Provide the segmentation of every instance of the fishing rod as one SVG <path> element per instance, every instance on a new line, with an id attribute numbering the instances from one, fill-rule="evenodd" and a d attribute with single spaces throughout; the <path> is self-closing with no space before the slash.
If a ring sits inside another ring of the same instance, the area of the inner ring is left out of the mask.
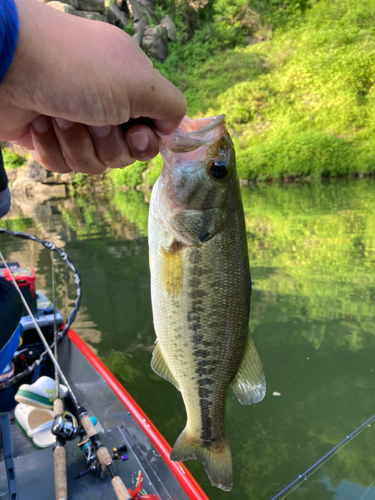
<path id="1" fill-rule="evenodd" d="M 67 478 L 66 457 L 65 440 L 59 432 L 56 437 L 56 444 L 54 448 L 54 462 L 55 484 L 55 492 L 56 500 L 67 500 L 68 496 L 67 487 Z M 57 364 L 59 363 L 58 344 L 58 335 L 56 319 L 56 307 L 55 284 L 55 272 L 53 255 L 51 252 L 52 295 L 54 322 L 54 353 Z M 60 380 L 58 371 L 55 367 L 55 373 L 56 393 L 53 405 L 54 417 L 54 424 L 59 422 L 64 412 L 64 408 L 63 403 L 60 397 Z M 59 431 L 59 426 L 57 428 Z"/>
<path id="2" fill-rule="evenodd" d="M 298 487 L 298 483 L 302 480 L 308 480 L 312 475 L 317 470 L 321 467 L 333 456 L 351 440 L 355 438 L 359 434 L 367 427 L 370 427 L 371 422 L 375 419 L 375 415 L 371 417 L 361 425 L 327 453 L 300 475 L 281 491 L 277 495 L 272 498 L 272 500 L 276 500 L 280 498 L 284 499 L 292 493 Z"/>
<path id="3" fill-rule="evenodd" d="M 0 227 L 0 234 L 5 234 L 39 243 L 49 250 L 57 253 L 60 257 L 67 265 L 73 273 L 77 289 L 76 290 L 76 297 L 73 308 L 69 313 L 65 324 L 62 330 L 58 335 L 59 340 L 63 338 L 76 317 L 80 304 L 82 294 L 81 283 L 81 277 L 73 262 L 64 250 L 58 247 L 54 243 L 43 240 L 31 234 L 17 231 L 13 231 Z M 44 360 L 47 355 L 47 351 L 45 349 L 36 360 L 32 364 L 27 366 L 23 371 L 13 376 L 13 378 L 1 384 L 0 392 L 5 390 L 19 383 L 20 380 L 37 369 Z"/>
<path id="4" fill-rule="evenodd" d="M 80 405 L 71 387 L 47 342 L 38 324 L 12 274 L 0 250 L 0 256 L 4 264 L 10 275 L 12 281 L 18 292 L 27 311 L 34 323 L 35 328 L 41 340 L 44 345 L 51 360 L 61 379 L 67 388 L 82 426 L 93 445 L 101 465 L 105 469 L 111 474 L 111 483 L 115 491 L 118 500 L 131 500 L 129 493 L 120 476 L 115 475 L 112 465 L 113 464 L 111 456 L 106 448 L 101 441 L 99 436 L 84 407 Z"/>

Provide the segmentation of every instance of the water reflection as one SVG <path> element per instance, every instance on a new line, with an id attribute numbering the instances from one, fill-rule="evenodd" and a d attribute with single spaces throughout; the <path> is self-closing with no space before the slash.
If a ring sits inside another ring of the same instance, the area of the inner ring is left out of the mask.
<path id="1" fill-rule="evenodd" d="M 228 494 L 210 486 L 200 463 L 189 462 L 189 466 L 211 499 L 235 499 L 269 500 L 374 413 L 375 349 L 374 267 L 375 259 L 375 181 L 371 180 L 250 187 L 242 188 L 254 287 L 250 325 L 266 374 L 269 392 L 262 403 L 249 408 L 240 405 L 233 395 L 229 394 L 226 417 L 234 464 L 234 489 Z M 150 301 L 147 239 L 148 194 L 130 191 L 52 200 L 43 203 L 15 202 L 12 211 L 2 223 L 12 229 L 25 230 L 65 248 L 82 274 L 84 291 L 82 305 L 74 330 L 92 345 L 112 371 L 123 383 L 170 442 L 174 442 L 185 423 L 185 413 L 180 395 L 173 386 L 153 373 L 149 366 L 154 337 Z M 369 428 L 342 450 L 289 497 L 304 499 L 374 499 L 375 460 L 373 428 Z M 38 286 L 51 295 L 50 258 L 48 251 L 32 243 L 0 236 L 1 250 L 8 259 L 34 265 L 38 274 Z M 74 283 L 65 265 L 58 263 L 58 299 L 65 315 L 74 300 Z"/>

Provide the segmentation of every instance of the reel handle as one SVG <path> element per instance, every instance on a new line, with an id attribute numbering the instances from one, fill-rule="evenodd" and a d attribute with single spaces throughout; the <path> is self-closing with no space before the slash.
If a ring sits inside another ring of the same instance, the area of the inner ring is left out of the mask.
<path id="1" fill-rule="evenodd" d="M 54 449 L 54 463 L 55 485 L 55 496 L 56 500 L 67 500 L 67 483 L 66 460 L 66 452 L 65 447 L 60 445 L 58 439 L 57 440 L 56 445 Z M 54 409 L 54 415 L 55 417 L 62 414 L 64 410 L 63 403 L 61 399 L 55 399 L 53 407 Z"/>
<path id="2" fill-rule="evenodd" d="M 119 476 L 114 476 L 112 468 L 112 459 L 110 454 L 105 446 L 102 446 L 96 449 L 96 454 L 101 464 L 104 469 L 108 469 L 112 477 L 111 482 L 116 494 L 118 500 L 131 500 L 129 493 L 122 480 Z M 90 438 L 97 435 L 97 431 L 91 421 L 90 417 L 86 414 L 81 414 L 80 419 L 83 427 L 88 437 Z"/>

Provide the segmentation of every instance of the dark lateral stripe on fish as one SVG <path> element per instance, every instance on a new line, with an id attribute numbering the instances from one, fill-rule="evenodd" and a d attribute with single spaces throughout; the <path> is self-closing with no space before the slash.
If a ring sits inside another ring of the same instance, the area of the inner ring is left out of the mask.
<path id="1" fill-rule="evenodd" d="M 212 432 L 212 425 L 211 408 L 213 404 L 209 397 L 214 392 L 211 387 L 215 382 L 213 378 L 207 377 L 217 369 L 215 367 L 207 368 L 199 367 L 195 370 L 198 375 L 197 383 L 201 418 L 201 433 L 200 438 L 204 446 L 210 446 L 215 441 Z M 194 357 L 205 358 L 209 356 L 210 352 L 201 347 L 211 347 L 212 342 L 204 340 L 204 335 L 199 331 L 202 329 L 201 318 L 199 313 L 205 311 L 200 305 L 201 300 L 193 300 L 192 307 L 194 311 L 189 311 L 187 316 L 188 322 L 188 328 L 193 331 L 192 340 L 193 353 Z M 194 288 L 199 292 L 198 286 L 202 283 L 196 278 L 189 280 L 189 285 Z M 198 365 L 202 362 L 198 360 Z"/>
<path id="2" fill-rule="evenodd" d="M 204 446 L 209 446 L 214 441 L 211 428 L 212 424 L 212 419 L 210 415 L 210 407 L 214 403 L 205 398 L 200 398 L 201 418 L 202 424 L 201 433 L 201 437 Z"/>
<path id="3" fill-rule="evenodd" d="M 187 314 L 188 329 L 193 332 L 191 339 L 193 355 L 197 362 L 197 366 L 195 371 L 198 376 L 197 381 L 200 410 L 201 430 L 200 438 L 202 442 L 203 446 L 210 447 L 216 440 L 218 436 L 213 436 L 213 418 L 212 411 L 213 403 L 210 398 L 214 392 L 215 379 L 212 377 L 217 370 L 218 361 L 209 359 L 211 352 L 208 348 L 214 344 L 210 341 L 205 339 L 202 330 L 202 314 L 205 310 L 202 306 L 202 302 L 201 298 L 205 296 L 206 292 L 199 288 L 202 284 L 201 276 L 207 271 L 199 265 L 200 255 L 193 252 L 189 260 L 193 264 L 190 269 L 190 273 L 191 277 L 188 282 L 189 288 L 189 295 L 192 300 L 190 308 Z"/>

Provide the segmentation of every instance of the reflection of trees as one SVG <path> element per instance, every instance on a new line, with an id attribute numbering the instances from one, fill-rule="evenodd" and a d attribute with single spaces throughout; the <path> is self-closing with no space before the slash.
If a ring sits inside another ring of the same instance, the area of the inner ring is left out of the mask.
<path id="1" fill-rule="evenodd" d="M 148 215 L 149 205 L 144 201 L 144 193 L 133 190 L 125 192 L 119 192 L 115 194 L 114 200 L 114 204 L 120 211 L 122 215 L 126 218 L 127 222 L 135 224 L 141 235 L 147 235 Z"/>
<path id="2" fill-rule="evenodd" d="M 226 421 L 234 462 L 234 488 L 229 494 L 211 486 L 200 462 L 186 462 L 211 499 L 268 500 L 373 414 L 375 323 L 374 297 L 375 223 L 374 179 L 360 181 L 247 187 L 242 189 L 254 286 L 252 300 L 250 325 L 267 376 L 268 392 L 264 401 L 252 407 L 241 406 L 230 391 L 227 406 Z M 53 202 L 54 228 L 61 235 L 67 250 L 83 274 L 83 309 L 102 336 L 95 341 L 99 354 L 106 356 L 105 362 L 166 437 L 172 445 L 185 425 L 185 413 L 180 393 L 151 371 L 149 348 L 154 338 L 151 313 L 146 235 L 148 207 L 141 192 L 129 191 L 109 195 L 89 196 Z M 366 486 L 371 484 L 375 467 L 373 430 L 366 430 L 290 496 L 290 500 L 331 500 L 336 496 L 321 479 L 326 476 L 335 488 L 343 479 Z M 59 296 L 73 297 L 73 284 L 65 267 L 58 264 L 57 281 Z M 50 258 L 42 252 L 38 256 L 39 272 L 50 289 Z M 27 252 L 26 244 L 22 241 L 19 248 Z M 273 391 L 281 392 L 280 398 L 272 396 Z"/>
<path id="3" fill-rule="evenodd" d="M 314 322 L 313 328 L 309 328 L 309 341 L 318 348 L 325 341 L 335 338 L 338 345 L 354 350 L 364 347 L 364 342 L 372 342 L 367 333 L 373 333 L 375 310 L 372 302 L 375 292 L 375 280 L 373 270 L 375 262 L 375 203 L 372 195 L 375 184 L 373 180 L 350 182 L 345 181 L 325 184 L 293 185 L 275 185 L 259 188 L 250 187 L 242 190 L 248 233 L 249 251 L 255 289 L 267 291 L 270 298 L 276 294 L 281 302 L 279 307 L 272 312 L 279 315 L 278 321 L 292 316 L 301 320 Z M 253 311 L 253 318 L 258 319 L 256 307 Z M 326 320 L 332 321 L 328 330 Z"/>

